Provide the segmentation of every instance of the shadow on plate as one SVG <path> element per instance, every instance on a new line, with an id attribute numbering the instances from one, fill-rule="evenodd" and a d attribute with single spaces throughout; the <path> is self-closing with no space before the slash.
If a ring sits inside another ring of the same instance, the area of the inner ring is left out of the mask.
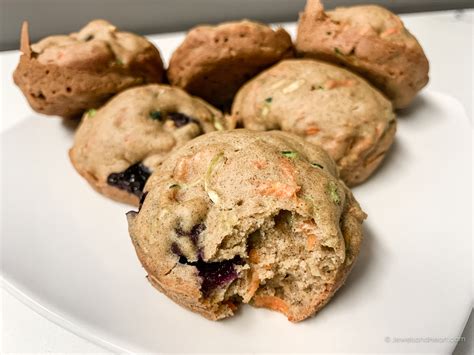
<path id="1" fill-rule="evenodd" d="M 74 133 L 75 131 L 78 127 L 80 123 L 81 119 L 71 119 L 66 118 L 62 119 L 62 124 L 69 132 Z"/>
<path id="2" fill-rule="evenodd" d="M 367 275 L 371 269 L 371 264 L 375 250 L 376 239 L 367 223 L 364 223 L 363 230 L 364 235 L 359 255 L 351 272 L 347 277 L 346 281 L 336 293 L 326 306 L 310 319 L 306 320 L 305 322 L 317 321 L 319 314 L 323 312 L 330 312 L 333 305 L 337 303 L 340 298 L 349 297 L 351 293 L 355 292 L 357 287 L 364 287 L 363 278 L 367 278 Z"/>
<path id="3" fill-rule="evenodd" d="M 395 166 L 397 166 L 399 161 L 403 161 L 404 151 L 403 147 L 399 141 L 398 142 L 396 137 L 394 141 L 384 158 L 380 164 L 367 180 L 360 184 L 354 187 L 357 191 L 357 188 L 371 183 L 372 180 L 377 179 L 378 175 L 382 176 Z"/>
<path id="4" fill-rule="evenodd" d="M 417 111 L 421 109 L 425 106 L 427 105 L 427 99 L 422 95 L 418 95 L 408 107 L 403 109 L 396 110 L 396 115 L 398 119 L 404 119 L 411 116 L 415 115 Z"/>

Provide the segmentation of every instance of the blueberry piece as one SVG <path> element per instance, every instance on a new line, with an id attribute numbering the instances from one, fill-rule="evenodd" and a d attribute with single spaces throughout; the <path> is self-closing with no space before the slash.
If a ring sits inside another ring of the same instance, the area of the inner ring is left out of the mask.
<path id="1" fill-rule="evenodd" d="M 235 280 L 238 276 L 234 266 L 234 259 L 230 260 L 226 260 L 221 262 L 215 262 L 207 263 L 201 260 L 199 260 L 196 264 L 199 274 L 202 278 L 201 290 L 204 296 L 208 296 L 215 288 L 225 285 Z"/>
<path id="2" fill-rule="evenodd" d="M 204 252 L 202 248 L 198 248 L 198 259 L 203 259 L 204 257 Z"/>
<path id="3" fill-rule="evenodd" d="M 184 114 L 177 112 L 171 112 L 173 113 L 168 113 L 167 118 L 173 121 L 176 127 L 178 128 L 183 126 L 189 123 L 194 120 L 188 116 Z"/>
<path id="4" fill-rule="evenodd" d="M 227 284 L 235 280 L 238 276 L 234 265 L 240 265 L 244 262 L 237 256 L 232 259 L 218 262 L 204 262 L 201 258 L 196 262 L 189 262 L 184 256 L 180 256 L 179 263 L 194 266 L 198 269 L 199 276 L 202 278 L 201 291 L 205 297 L 209 296 L 212 291 L 216 288 Z"/>
<path id="5" fill-rule="evenodd" d="M 131 210 L 132 211 L 128 211 L 126 214 L 127 218 L 128 216 L 135 217 L 138 213 L 138 212 Z"/>
<path id="6" fill-rule="evenodd" d="M 145 192 L 141 195 L 139 203 L 138 211 L 140 211 L 145 200 L 148 193 L 149 192 Z"/>
<path id="7" fill-rule="evenodd" d="M 126 191 L 135 195 L 141 198 L 145 184 L 151 173 L 149 169 L 141 163 L 138 163 L 131 166 L 124 171 L 119 173 L 113 173 L 108 176 L 107 183 L 110 185 Z"/>
<path id="8" fill-rule="evenodd" d="M 184 114 L 177 112 L 172 112 L 167 114 L 167 119 L 168 119 L 172 120 L 177 128 L 184 126 L 190 123 L 194 123 L 196 124 L 202 129 L 201 125 L 199 121 Z"/>
<path id="9" fill-rule="evenodd" d="M 192 228 L 189 236 L 194 244 L 195 245 L 197 245 L 200 234 L 206 229 L 206 225 L 202 223 L 199 223 Z"/>
<path id="10" fill-rule="evenodd" d="M 178 237 L 189 237 L 195 246 L 196 244 L 197 246 L 200 234 L 206 229 L 206 225 L 202 223 L 200 223 L 193 226 L 190 232 L 185 231 L 179 226 L 175 228 L 175 232 Z"/>
<path id="11" fill-rule="evenodd" d="M 163 122 L 166 118 L 166 120 L 170 120 L 174 122 L 175 127 L 179 128 L 188 124 L 192 122 L 198 125 L 202 129 L 201 125 L 199 121 L 182 113 L 178 112 L 162 112 L 158 110 L 153 110 L 149 112 L 149 118 Z"/>
<path id="12" fill-rule="evenodd" d="M 173 253 L 178 256 L 182 257 L 182 253 L 179 247 L 176 243 L 172 243 L 171 248 L 172 253 Z"/>
<path id="13" fill-rule="evenodd" d="M 180 227 L 176 227 L 175 230 L 176 235 L 179 237 L 183 237 L 187 236 L 187 233 Z"/>

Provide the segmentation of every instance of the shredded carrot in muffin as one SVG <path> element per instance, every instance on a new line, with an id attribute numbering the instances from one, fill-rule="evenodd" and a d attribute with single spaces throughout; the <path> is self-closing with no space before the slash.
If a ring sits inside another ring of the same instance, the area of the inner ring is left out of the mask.
<path id="1" fill-rule="evenodd" d="M 261 160 L 255 160 L 254 162 L 253 160 L 253 164 L 259 169 L 265 169 L 268 165 L 269 164 L 265 161 Z"/>
<path id="2" fill-rule="evenodd" d="M 257 290 L 260 285 L 260 281 L 259 276 L 256 270 L 252 269 L 251 272 L 251 278 L 249 286 L 245 299 L 247 301 L 251 299 L 255 294 Z"/>
<path id="3" fill-rule="evenodd" d="M 317 134 L 320 130 L 318 127 L 314 126 L 309 126 L 305 131 L 306 135 L 313 135 Z"/>
<path id="4" fill-rule="evenodd" d="M 188 176 L 188 172 L 190 167 L 190 160 L 192 160 L 188 157 L 183 157 L 183 158 L 179 160 L 175 167 L 174 172 L 174 176 L 177 180 L 182 181 L 186 181 Z"/>
<path id="5" fill-rule="evenodd" d="M 229 300 L 226 301 L 222 303 L 226 305 L 231 309 L 232 312 L 234 312 L 238 309 L 237 305 L 233 302 Z"/>
<path id="6" fill-rule="evenodd" d="M 205 159 L 207 159 L 210 157 L 206 151 L 199 151 L 192 155 L 181 157 L 178 161 L 174 169 L 173 173 L 173 177 L 177 180 L 183 182 L 191 181 L 193 177 L 196 177 L 196 173 L 198 173 L 197 169 L 199 162 Z"/>
<path id="7" fill-rule="evenodd" d="M 382 31 L 381 36 L 389 36 L 391 35 L 400 33 L 400 28 L 399 28 L 393 27 L 395 28 L 389 28 L 383 32 Z"/>
<path id="8" fill-rule="evenodd" d="M 286 158 L 280 158 L 280 167 L 283 177 L 288 183 L 283 183 L 279 181 L 269 180 L 271 181 L 258 181 L 257 183 L 258 185 L 257 190 L 261 195 L 268 196 L 273 196 L 279 198 L 295 198 L 297 193 L 301 188 L 301 187 L 297 185 L 296 176 L 296 170 L 293 164 L 290 159 Z"/>
<path id="9" fill-rule="evenodd" d="M 332 89 L 340 87 L 350 87 L 355 85 L 356 83 L 356 81 L 351 79 L 341 80 L 335 80 L 331 79 L 331 80 L 326 81 L 324 87 L 329 90 Z"/>
<path id="10" fill-rule="evenodd" d="M 253 299 L 255 306 L 259 307 L 263 307 L 286 314 L 288 313 L 289 307 L 287 303 L 280 298 L 275 296 L 261 295 L 257 295 L 259 296 L 254 296 Z"/>
<path id="11" fill-rule="evenodd" d="M 296 170 L 291 160 L 284 158 L 280 158 L 280 166 L 284 176 L 290 180 L 291 181 L 296 183 Z"/>
<path id="12" fill-rule="evenodd" d="M 306 238 L 306 248 L 308 251 L 312 251 L 316 245 L 317 239 L 316 235 L 312 234 L 308 234 Z"/>
<path id="13" fill-rule="evenodd" d="M 314 248 L 318 240 L 316 232 L 317 232 L 317 228 L 316 224 L 313 219 L 309 219 L 302 222 L 297 225 L 295 230 L 300 233 L 304 236 L 306 237 L 306 248 L 309 252 L 310 251 L 314 250 Z"/>
<path id="14" fill-rule="evenodd" d="M 279 198 L 289 198 L 296 197 L 296 193 L 302 188 L 296 185 L 291 185 L 279 182 L 280 181 L 264 181 L 260 182 L 260 186 L 257 187 L 258 191 L 261 195 L 268 196 L 273 196 Z"/>
<path id="15" fill-rule="evenodd" d="M 249 259 L 250 263 L 255 264 L 259 263 L 260 259 L 260 258 L 256 249 L 251 249 L 249 252 Z"/>

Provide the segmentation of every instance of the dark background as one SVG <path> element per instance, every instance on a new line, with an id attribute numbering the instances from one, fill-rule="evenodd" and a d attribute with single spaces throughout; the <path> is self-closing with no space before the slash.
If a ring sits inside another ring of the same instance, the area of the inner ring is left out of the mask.
<path id="1" fill-rule="evenodd" d="M 33 42 L 50 34 L 63 34 L 76 31 L 92 19 L 101 18 L 109 20 L 119 28 L 145 34 L 185 30 L 194 25 L 204 23 L 214 23 L 226 20 L 246 18 L 268 22 L 296 21 L 299 12 L 303 9 L 306 0 L 0 0 L 0 50 L 17 49 L 20 27 L 23 20 L 28 20 L 30 24 L 30 34 Z M 369 3 L 381 4 L 398 13 L 442 10 L 474 7 L 474 0 L 325 0 L 325 5 L 328 9 L 336 6 Z"/>

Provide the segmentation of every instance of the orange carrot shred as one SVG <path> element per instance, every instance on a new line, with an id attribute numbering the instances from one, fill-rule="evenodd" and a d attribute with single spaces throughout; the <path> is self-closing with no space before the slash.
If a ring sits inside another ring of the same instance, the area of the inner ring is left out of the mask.
<path id="1" fill-rule="evenodd" d="M 391 28 L 389 28 L 382 33 L 382 36 L 387 36 L 401 32 L 400 31 L 400 29 L 395 27 Z"/>
<path id="2" fill-rule="evenodd" d="M 288 198 L 295 197 L 297 192 L 302 188 L 296 185 L 290 185 L 286 184 L 276 181 L 271 181 L 269 182 L 262 182 L 258 189 L 259 193 L 265 196 L 273 196 L 279 198 Z"/>
<path id="3" fill-rule="evenodd" d="M 290 181 L 295 182 L 296 180 L 296 172 L 293 163 L 288 159 L 284 158 L 280 158 L 280 165 L 283 173 Z"/>
<path id="4" fill-rule="evenodd" d="M 186 158 L 181 158 L 176 165 L 174 172 L 174 177 L 178 180 L 182 181 L 186 181 L 187 176 L 189 167 L 189 160 Z"/>
<path id="5" fill-rule="evenodd" d="M 267 196 L 273 196 L 279 198 L 289 198 L 296 197 L 296 193 L 302 188 L 296 184 L 296 170 L 293 164 L 290 159 L 284 158 L 280 158 L 280 167 L 285 179 L 288 180 L 289 184 L 278 181 L 259 181 L 258 184 L 257 191 L 261 194 Z"/>
<path id="6" fill-rule="evenodd" d="M 324 87 L 329 90 L 334 88 L 341 87 L 349 87 L 354 86 L 356 82 L 355 81 L 351 79 L 343 80 L 331 80 L 333 79 L 329 80 L 325 83 Z"/>
<path id="7" fill-rule="evenodd" d="M 306 135 L 313 135 L 317 134 L 320 130 L 318 127 L 314 126 L 309 126 L 306 130 Z"/>
<path id="8" fill-rule="evenodd" d="M 306 246 L 306 248 L 308 251 L 312 251 L 314 248 L 316 244 L 317 239 L 316 235 L 312 234 L 308 234 L 310 235 L 307 235 Z"/>
<path id="9" fill-rule="evenodd" d="M 238 309 L 237 305 L 233 302 L 229 300 L 227 300 L 227 301 L 223 303 L 228 306 L 231 310 L 233 312 L 234 312 Z"/>
<path id="10" fill-rule="evenodd" d="M 259 263 L 260 259 L 257 251 L 255 250 L 257 249 L 251 249 L 249 252 L 249 259 L 250 263 L 255 264 Z"/>
<path id="11" fill-rule="evenodd" d="M 258 295 L 253 298 L 255 306 L 260 307 L 268 308 L 272 310 L 280 312 L 286 315 L 288 314 L 289 308 L 288 304 L 285 301 L 278 297 L 274 296 L 262 295 Z"/>
<path id="12" fill-rule="evenodd" d="M 245 298 L 248 300 L 250 300 L 254 295 L 260 285 L 260 281 L 258 273 L 256 270 L 252 269 L 251 272 L 251 277 L 250 284 L 248 289 L 247 294 Z"/>
<path id="13" fill-rule="evenodd" d="M 268 165 L 268 163 L 266 161 L 256 160 L 252 162 L 254 163 L 253 164 L 259 169 L 263 169 L 267 167 Z"/>

